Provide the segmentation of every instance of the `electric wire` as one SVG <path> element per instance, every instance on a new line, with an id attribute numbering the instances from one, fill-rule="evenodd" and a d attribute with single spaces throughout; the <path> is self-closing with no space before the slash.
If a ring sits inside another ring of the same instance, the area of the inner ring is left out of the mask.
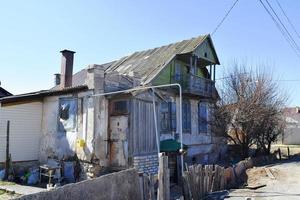
<path id="1" fill-rule="evenodd" d="M 230 13 L 236 5 L 237 4 L 239 0 L 236 0 L 230 8 L 222 19 L 217 26 L 216 26 L 214 30 L 211 34 L 212 35 L 214 35 L 223 23 L 227 17 L 228 17 Z"/>
<path id="2" fill-rule="evenodd" d="M 291 27 L 299 39 L 300 39 L 300 35 L 296 29 L 292 22 L 284 10 L 279 1 L 280 0 L 276 0 L 278 6 L 282 12 L 283 14 L 286 18 Z"/>
<path id="3" fill-rule="evenodd" d="M 283 29 L 272 14 L 263 2 L 264 1 L 260 0 L 259 1 L 267 13 L 271 18 L 282 35 L 287 42 L 298 57 L 300 58 L 299 51 L 298 53 L 297 49 L 290 40 L 288 36 L 286 34 Z"/>
<path id="4" fill-rule="evenodd" d="M 273 8 L 271 4 L 270 4 L 268 0 L 265 0 L 270 8 L 271 10 L 274 14 L 279 22 L 282 26 L 283 28 L 286 32 L 295 46 L 298 50 L 299 52 L 300 50 L 300 49 L 298 45 L 291 34 L 290 33 L 289 31 L 284 24 L 276 12 Z"/>

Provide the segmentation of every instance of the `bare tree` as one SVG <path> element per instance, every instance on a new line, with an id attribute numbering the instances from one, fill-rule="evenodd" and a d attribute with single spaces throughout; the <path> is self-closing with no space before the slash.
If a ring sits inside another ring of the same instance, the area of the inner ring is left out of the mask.
<path id="1" fill-rule="evenodd" d="M 226 136 L 231 141 L 235 144 L 240 145 L 242 150 L 241 154 L 244 158 L 248 156 L 249 148 L 255 145 L 259 149 L 266 153 L 270 153 L 271 145 L 282 132 L 284 124 L 281 111 L 286 101 L 286 96 L 279 90 L 278 83 L 272 79 L 272 76 L 258 71 L 254 71 L 243 66 L 238 66 L 236 65 L 233 71 L 229 73 L 223 80 L 223 86 L 220 90 L 221 100 L 217 104 L 214 113 L 214 117 L 211 123 L 212 123 L 214 130 L 217 134 Z"/>

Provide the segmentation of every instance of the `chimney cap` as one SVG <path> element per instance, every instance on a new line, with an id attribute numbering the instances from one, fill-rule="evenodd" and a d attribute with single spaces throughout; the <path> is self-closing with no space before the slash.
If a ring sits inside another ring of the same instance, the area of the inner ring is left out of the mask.
<path id="1" fill-rule="evenodd" d="M 66 49 L 65 49 L 60 51 L 62 53 L 66 53 L 67 52 L 75 54 L 77 52 L 73 51 Z"/>

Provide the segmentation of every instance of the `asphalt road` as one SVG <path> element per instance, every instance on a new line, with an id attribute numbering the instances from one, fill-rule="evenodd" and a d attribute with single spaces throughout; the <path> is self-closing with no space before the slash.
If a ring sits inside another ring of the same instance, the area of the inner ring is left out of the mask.
<path id="1" fill-rule="evenodd" d="M 282 162 L 267 166 L 253 168 L 247 171 L 248 177 L 248 184 L 255 185 L 266 184 L 266 186 L 256 190 L 242 189 L 232 190 L 230 193 L 230 200 L 244 200 L 248 198 L 252 200 L 300 200 L 300 155 L 290 160 Z M 264 167 L 269 168 L 275 178 L 271 178 L 265 171 Z"/>

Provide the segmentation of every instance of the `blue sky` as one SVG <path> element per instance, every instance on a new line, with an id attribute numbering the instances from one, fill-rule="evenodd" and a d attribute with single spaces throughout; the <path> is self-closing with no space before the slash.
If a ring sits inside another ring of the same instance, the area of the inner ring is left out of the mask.
<path id="1" fill-rule="evenodd" d="M 69 0 L 35 1 L 31 0 L 23 1 L 1 1 L 0 12 L 0 78 L 2 86 L 15 94 L 50 88 L 53 84 L 53 74 L 60 71 L 60 56 L 59 51 L 63 49 L 70 49 L 76 51 L 75 58 L 75 72 L 88 65 L 94 63 L 101 64 L 121 57 L 136 51 L 155 47 L 212 32 L 218 23 L 232 4 L 234 0 L 190 0 L 186 1 L 172 0 L 141 0 L 105 1 L 99 0 L 73 1 Z M 218 77 L 222 77 L 223 71 L 228 70 L 235 60 L 249 65 L 262 66 L 269 72 L 273 74 L 276 79 L 299 80 L 300 70 L 299 59 L 291 49 L 257 0 L 240 0 L 230 15 L 213 37 L 214 42 L 221 64 L 218 68 Z M 300 1 L 284 0 L 279 1 L 300 33 Z M 289 105 L 300 105 L 300 81 L 280 81 L 281 87 L 289 92 L 290 96 Z M 269 0 L 276 7 L 276 0 Z M 300 40 L 295 36 L 296 41 L 300 44 Z"/>

